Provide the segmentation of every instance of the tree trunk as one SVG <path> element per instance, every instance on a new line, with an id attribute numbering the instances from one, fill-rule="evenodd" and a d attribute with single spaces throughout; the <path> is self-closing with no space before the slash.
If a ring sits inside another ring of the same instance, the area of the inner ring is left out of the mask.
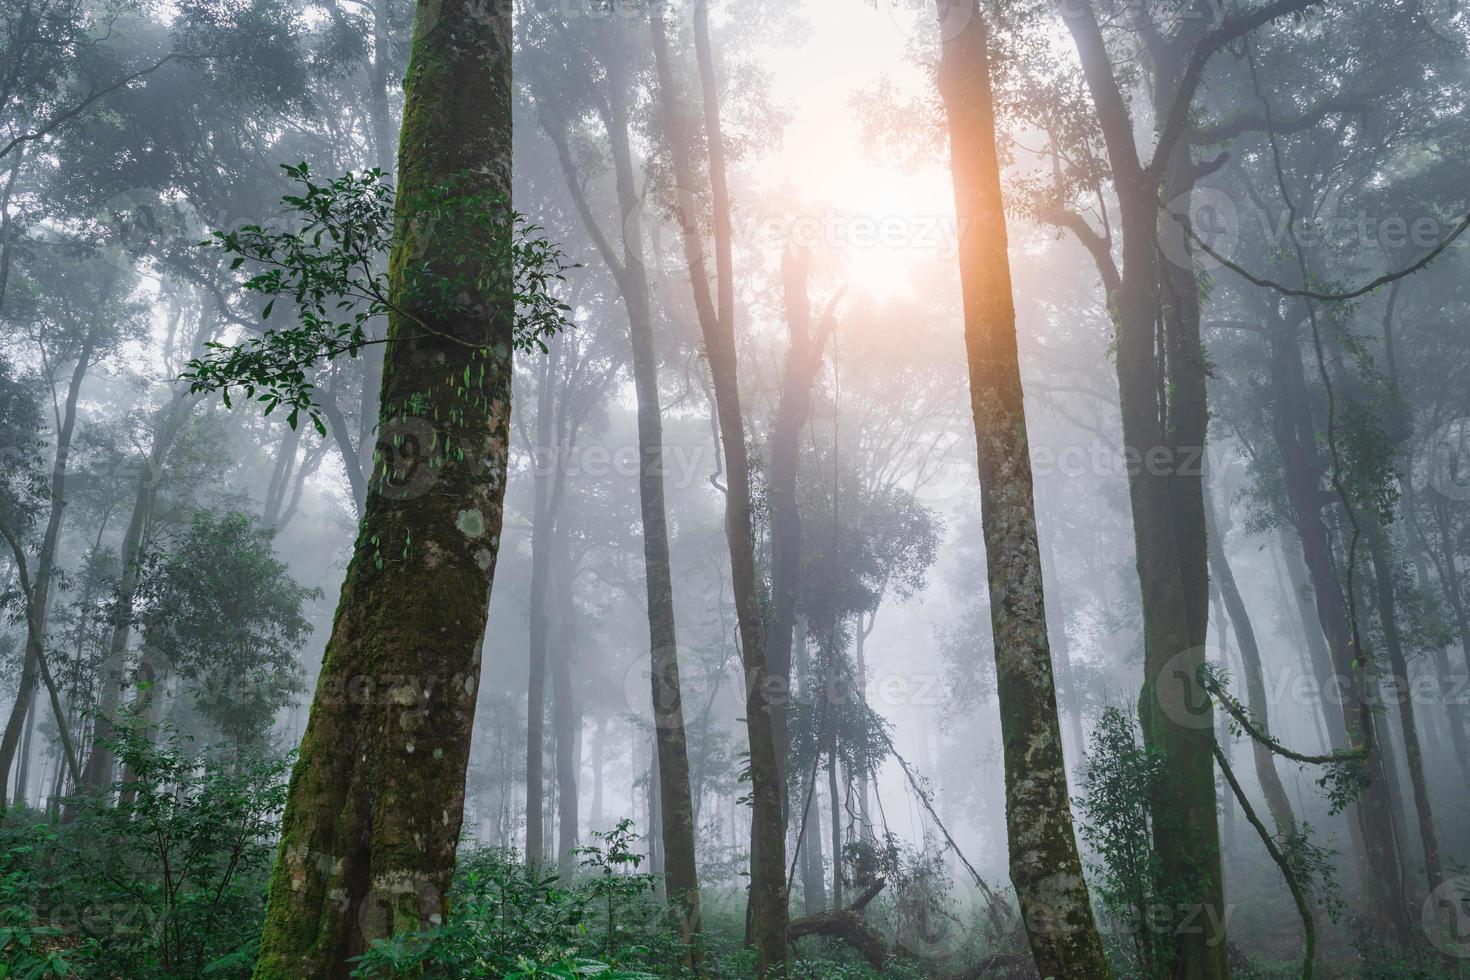
<path id="1" fill-rule="evenodd" d="M 677 905 L 688 952 L 685 963 L 697 972 L 703 971 L 700 943 L 700 902 L 694 844 L 695 826 L 681 690 L 665 496 L 661 404 L 653 323 L 642 234 L 642 205 L 635 186 L 636 173 L 629 134 L 625 71 L 616 57 L 606 63 L 608 78 L 605 123 L 619 208 L 622 217 L 620 258 L 600 229 L 586 198 L 560 124 L 548 122 L 547 129 L 557 150 L 566 182 L 583 221 L 617 283 L 628 317 L 639 446 L 639 493 L 645 564 L 645 589 L 650 638 L 650 678 L 656 738 L 661 770 L 662 827 L 668 895 Z"/>
<path id="2" fill-rule="evenodd" d="M 92 746 L 82 777 L 82 788 L 89 793 L 101 793 L 113 780 L 116 760 L 107 742 L 112 738 L 112 724 L 127 684 L 124 671 L 131 630 L 134 603 L 148 526 L 151 518 L 164 462 L 188 415 L 201 398 L 180 385 L 174 391 L 167 406 L 159 414 L 153 430 L 150 452 L 141 461 L 133 507 L 120 549 L 120 575 L 105 659 L 100 674 L 101 696 L 96 714 Z M 204 344 L 214 332 L 211 320 L 215 307 L 212 300 L 206 300 L 202 307 L 194 348 L 196 356 L 204 350 Z"/>
<path id="3" fill-rule="evenodd" d="M 32 706 L 38 675 L 42 670 L 43 647 L 50 590 L 66 502 L 67 475 L 80 391 L 102 329 L 100 304 L 72 370 L 57 429 L 56 442 L 50 485 L 50 502 L 48 520 L 39 549 L 35 577 L 24 600 L 27 606 L 27 638 L 16 700 L 0 742 L 0 814 L 7 808 L 5 793 L 25 722 Z M 57 717 L 57 723 L 65 730 L 65 717 Z M 17 552 L 13 557 L 18 564 L 25 559 Z"/>
<path id="4" fill-rule="evenodd" d="M 1073 830 L 1047 632 L 1029 450 L 1017 347 L 1005 218 L 997 153 L 986 22 L 977 0 L 941 1 L 938 10 L 942 28 L 962 12 L 963 27 L 944 38 L 938 71 L 939 90 L 946 110 L 958 227 L 965 229 L 959 252 L 967 352 L 981 489 L 981 504 L 1005 763 L 1010 870 L 1037 969 L 1042 976 L 1107 977 L 1111 974 L 1092 915 Z"/>
<path id="5" fill-rule="evenodd" d="M 529 633 L 526 764 L 526 837 L 525 860 L 528 865 L 537 866 L 544 860 L 545 764 L 545 701 L 550 611 L 548 594 L 551 569 L 551 546 L 562 484 L 563 465 L 554 438 L 555 389 L 558 379 L 557 362 L 562 354 L 562 345 L 555 341 L 540 366 L 535 424 L 536 444 L 529 448 L 534 463 L 534 498 L 531 538 L 531 564 L 529 594 Z"/>
<path id="6" fill-rule="evenodd" d="M 1246 705 L 1254 724 L 1265 734 L 1270 735 L 1269 707 L 1260 652 L 1249 615 L 1225 552 L 1224 541 L 1213 506 L 1207 501 L 1206 516 L 1210 567 L 1214 574 L 1237 642 L 1246 686 Z M 1277 833 L 1284 839 L 1295 830 L 1295 819 L 1288 797 L 1275 765 L 1274 754 L 1270 747 L 1251 737 L 1253 759 L 1258 779 Z"/>
<path id="7" fill-rule="evenodd" d="M 1225 917 L 1214 772 L 1214 724 L 1208 700 L 1201 701 L 1195 674 L 1203 666 L 1208 619 L 1208 598 L 1200 471 L 1206 423 L 1203 358 L 1198 335 L 1198 311 L 1185 304 L 1196 289 L 1188 260 L 1178 270 L 1160 267 L 1161 175 L 1172 191 L 1189 190 L 1187 149 L 1167 157 L 1163 175 L 1140 159 L 1133 124 L 1092 6 L 1084 5 L 1066 19 L 1096 111 L 1119 203 L 1123 267 L 1109 300 L 1115 315 L 1118 385 L 1144 631 L 1144 676 L 1139 713 L 1145 745 L 1163 756 L 1164 777 L 1156 781 L 1150 802 L 1151 824 L 1162 875 L 1194 906 L 1224 923 Z M 1205 980 L 1228 976 L 1227 937 L 1217 931 L 1179 928 L 1175 931 L 1170 972 L 1182 980 Z M 1172 101 L 1181 61 L 1179 45 L 1190 46 L 1190 35 L 1182 31 L 1168 50 L 1148 51 L 1155 63 L 1154 102 Z M 1185 23 L 1185 32 L 1201 29 L 1198 17 Z"/>
<path id="8" fill-rule="evenodd" d="M 1325 696 L 1340 702 L 1350 748 L 1371 753 L 1370 770 L 1377 770 L 1354 804 L 1358 827 L 1355 837 L 1364 854 L 1364 881 L 1379 920 L 1389 929 L 1389 938 L 1399 950 L 1411 948 L 1411 935 L 1396 848 L 1389 786 L 1383 775 L 1382 747 L 1378 745 L 1364 662 L 1354 643 L 1344 588 L 1338 576 L 1329 533 L 1321 511 L 1324 505 L 1315 425 L 1311 419 L 1298 342 L 1289 324 L 1278 316 L 1268 325 L 1271 347 L 1271 377 L 1277 396 L 1272 418 L 1273 437 L 1284 469 L 1286 489 L 1314 598 L 1318 619 L 1332 656 L 1334 678 Z"/>
<path id="9" fill-rule="evenodd" d="M 783 296 L 789 339 L 777 409 L 769 441 L 768 488 L 770 514 L 771 592 L 772 607 L 767 635 L 767 661 L 773 693 L 772 716 L 783 788 L 787 785 L 785 773 L 789 748 L 788 715 L 791 687 L 791 649 L 801 585 L 802 530 L 797 497 L 798 468 L 801 433 L 811 417 L 812 386 L 821 364 L 824 346 L 833 329 L 831 307 L 814 335 L 809 294 L 811 252 L 786 250 L 781 257 Z"/>
<path id="10" fill-rule="evenodd" d="M 575 868 L 575 849 L 578 843 L 579 810 L 576 742 L 580 720 L 572 685 L 572 663 L 575 647 L 575 606 L 572 593 L 576 573 L 567 544 L 567 528 L 565 520 L 557 527 L 554 566 L 557 598 L 552 647 L 553 722 L 555 738 L 555 762 L 557 785 L 557 854 L 559 873 L 569 881 Z"/>
<path id="11" fill-rule="evenodd" d="M 1385 533 L 1376 516 L 1369 514 L 1363 516 L 1373 565 L 1379 615 L 1392 673 L 1392 684 L 1400 720 L 1406 762 L 1430 891 L 1437 888 L 1443 880 L 1437 836 L 1426 780 L 1416 720 L 1416 708 L 1413 687 L 1398 625 L 1392 562 Z"/>
<path id="12" fill-rule="evenodd" d="M 375 472 L 288 796 L 255 975 L 260 978 L 347 977 L 350 961 L 375 939 L 444 922 L 464 806 L 464 786 L 491 583 L 500 539 L 507 454 L 514 311 L 503 295 L 510 269 L 489 269 L 493 293 L 468 296 L 468 310 L 448 314 L 433 308 L 411 311 L 432 329 L 426 336 L 402 313 L 390 316 L 389 342 L 386 354 Z M 400 298 L 409 261 L 435 269 L 455 269 L 460 255 L 485 249 L 485 243 L 419 238 L 413 212 L 420 197 L 458 175 L 467 193 L 503 196 L 494 218 L 510 235 L 511 34 L 508 8 L 446 0 L 418 7 L 407 79 L 399 162 L 398 226 L 404 233 L 390 260 L 390 285 Z"/>
<path id="13" fill-rule="evenodd" d="M 696 186 L 691 140 L 676 100 L 668 41 L 661 7 L 651 5 L 651 25 L 658 80 L 658 93 L 671 154 L 684 250 L 713 384 L 718 430 L 726 461 L 725 523 L 747 695 L 746 714 L 753 802 L 752 890 L 759 975 L 784 975 L 787 952 L 787 910 L 783 797 L 769 692 L 759 584 L 755 555 L 749 466 L 740 398 L 735 340 L 731 211 L 705 0 L 696 0 L 693 19 L 713 201 L 717 303 L 711 296 L 699 218 L 691 188 Z"/>
<path id="14" fill-rule="evenodd" d="M 1295 544 L 1287 540 L 1287 532 L 1283 530 L 1277 536 L 1292 600 L 1319 691 L 1326 692 L 1331 691 L 1335 683 L 1336 672 L 1314 601 L 1310 579 L 1304 560 L 1300 537 Z M 1335 710 L 1326 696 L 1317 697 L 1318 716 L 1325 724 L 1330 749 L 1346 751 L 1349 747 L 1344 715 L 1340 710 Z"/>

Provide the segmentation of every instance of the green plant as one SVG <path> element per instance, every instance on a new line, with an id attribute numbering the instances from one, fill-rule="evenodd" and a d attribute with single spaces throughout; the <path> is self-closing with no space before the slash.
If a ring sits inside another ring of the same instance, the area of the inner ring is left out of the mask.
<path id="1" fill-rule="evenodd" d="M 105 794 L 67 801 L 68 821 L 43 835 L 31 829 L 16 847 L 18 830 L 6 830 L 7 889 L 24 892 L 46 930 L 26 926 L 7 911 L 6 926 L 29 928 L 32 948 L 63 950 L 66 967 L 80 976 L 177 978 L 248 976 L 263 911 L 264 883 L 274 853 L 278 818 L 284 799 L 286 759 L 231 751 L 228 756 L 197 747 L 175 731 L 165 730 L 156 737 L 134 724 L 119 724 L 109 742 L 131 777 Z M 17 932 L 10 938 L 19 950 L 21 938 Z"/>
<path id="2" fill-rule="evenodd" d="M 1159 976 L 1160 964 L 1169 962 L 1166 947 L 1170 930 L 1158 928 L 1161 911 L 1168 908 L 1159 877 L 1159 862 L 1153 847 L 1148 803 L 1155 781 L 1163 777 L 1162 758 L 1140 745 L 1134 720 L 1115 706 L 1103 709 L 1091 739 L 1082 778 L 1083 793 L 1075 800 L 1080 816 L 1079 830 L 1091 853 L 1092 890 L 1097 899 L 1105 926 L 1105 938 L 1114 956 L 1125 961 L 1121 974 L 1145 977 Z M 1127 937 L 1127 942 L 1118 942 L 1119 932 Z"/>
<path id="3" fill-rule="evenodd" d="M 73 975 L 73 968 L 59 944 L 63 931 L 41 921 L 36 911 L 36 902 L 39 892 L 35 867 L 44 854 L 55 842 L 55 833 L 45 824 L 31 822 L 31 813 L 19 811 L 14 827 L 0 833 L 0 927 L 0 980 L 36 980 Z"/>
<path id="4" fill-rule="evenodd" d="M 514 343 L 518 350 L 545 350 L 544 339 L 567 326 L 568 307 L 554 292 L 570 268 L 560 247 L 500 198 L 478 191 L 472 174 L 459 173 L 410 202 L 396 202 L 394 189 L 380 170 L 349 173 L 321 184 L 305 163 L 281 168 L 301 189 L 280 199 L 297 228 L 269 228 L 255 224 L 216 233 L 203 244 L 229 255 L 231 271 L 250 264 L 242 288 L 266 298 L 261 320 L 270 320 L 277 300 L 284 296 L 294 305 L 296 323 L 232 345 L 210 342 L 206 356 L 191 360 L 182 375 L 194 391 L 220 391 L 227 406 L 235 388 L 264 404 L 266 415 L 284 403 L 293 429 L 304 410 L 320 434 L 326 432 L 314 398 L 313 369 L 343 354 L 354 357 L 369 343 L 408 342 L 436 331 L 427 320 L 453 315 L 488 315 L 502 306 L 515 309 Z M 422 244 L 430 239 L 453 244 L 454 262 L 436 265 L 423 260 Z M 393 314 L 405 325 L 382 339 L 369 337 L 369 322 Z M 399 281 L 390 289 L 389 254 L 400 267 Z M 475 309 L 468 306 L 471 295 L 481 299 Z M 411 213 L 411 223 L 395 220 Z"/>
<path id="5" fill-rule="evenodd" d="M 576 848 L 574 853 L 579 856 L 581 867 L 594 873 L 588 885 L 592 897 L 604 903 L 606 911 L 606 955 L 613 960 L 618 952 L 619 929 L 616 921 L 615 910 L 619 902 L 628 902 L 651 891 L 655 883 L 654 876 L 637 872 L 643 856 L 631 848 L 641 838 L 632 831 L 632 821 L 624 817 L 611 831 L 593 832 L 594 844 Z"/>

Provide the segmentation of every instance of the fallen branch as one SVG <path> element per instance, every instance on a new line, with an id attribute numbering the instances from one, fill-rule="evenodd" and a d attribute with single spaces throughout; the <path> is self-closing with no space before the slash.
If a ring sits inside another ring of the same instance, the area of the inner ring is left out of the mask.
<path id="1" fill-rule="evenodd" d="M 851 903 L 843 908 L 826 911 L 792 921 L 788 928 L 788 938 L 793 943 L 801 938 L 818 935 L 841 939 L 858 952 L 876 970 L 882 970 L 890 955 L 887 945 L 880 935 L 862 918 L 861 912 L 885 886 L 886 880 L 880 877 L 873 882 Z"/>

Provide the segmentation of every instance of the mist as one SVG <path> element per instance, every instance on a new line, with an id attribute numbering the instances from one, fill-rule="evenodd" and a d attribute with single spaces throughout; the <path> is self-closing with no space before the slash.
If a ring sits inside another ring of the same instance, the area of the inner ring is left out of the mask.
<path id="1" fill-rule="evenodd" d="M 1468 20 L 1461 3 L 878 0 L 553 0 L 6 0 L 0 12 L 0 829 L 0 976 L 1188 977 L 1459 977 L 1470 962 L 1470 383 Z"/>

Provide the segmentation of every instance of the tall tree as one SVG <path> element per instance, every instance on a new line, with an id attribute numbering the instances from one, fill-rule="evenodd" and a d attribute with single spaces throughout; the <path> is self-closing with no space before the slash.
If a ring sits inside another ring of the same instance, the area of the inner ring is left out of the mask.
<path id="1" fill-rule="evenodd" d="M 1073 829 L 1047 629 L 1033 496 L 1030 454 L 1021 381 L 991 82 L 988 28 L 977 0 L 941 0 L 937 7 L 943 38 L 937 81 L 948 119 L 950 151 L 958 227 L 965 229 L 959 244 L 966 345 L 981 487 L 981 502 L 1005 767 L 1010 870 L 1038 971 L 1044 976 L 1109 977 L 1111 972 L 1094 922 Z"/>
<path id="2" fill-rule="evenodd" d="M 626 18 L 614 18 L 611 23 L 593 22 L 590 37 L 573 44 L 565 24 L 555 24 L 556 40 L 542 39 L 572 63 L 554 62 L 556 78 L 535 74 L 541 123 L 554 147 L 565 182 L 581 220 L 618 287 L 628 322 L 639 448 L 639 499 L 643 542 L 645 598 L 649 628 L 650 676 L 659 774 L 660 812 L 667 895 L 681 911 L 690 967 L 698 967 L 701 912 L 695 854 L 695 827 L 679 666 L 665 486 L 664 439 L 657 349 L 643 233 L 643 202 L 637 191 L 637 169 L 631 136 L 630 107 L 637 77 L 632 52 L 646 58 L 646 48 L 636 44 Z M 580 102 L 590 109 L 605 135 L 613 173 L 615 201 L 621 220 L 617 237 L 604 232 L 584 187 L 584 176 L 572 151 L 570 107 Z M 564 97 L 569 82 L 580 97 L 575 103 Z M 592 84 L 600 75 L 603 85 Z"/>
<path id="3" fill-rule="evenodd" d="M 511 22 L 509 7 L 443 0 L 417 8 L 407 77 L 390 287 L 399 301 L 389 319 L 374 477 L 290 788 L 255 975 L 260 978 L 346 977 L 353 958 L 375 939 L 444 921 L 463 812 L 465 779 L 489 596 L 499 544 L 506 470 L 514 322 L 509 249 L 478 237 L 467 241 L 435 232 L 433 218 L 447 207 L 436 195 L 448 184 L 492 211 L 493 237 L 510 236 Z M 447 310 L 406 288 L 414 266 L 466 284 L 467 301 Z M 466 255 L 477 252 L 495 267 L 465 270 Z M 366 699 L 346 695 L 365 681 L 372 693 Z"/>
<path id="4" fill-rule="evenodd" d="M 694 43 L 702 104 L 715 244 L 715 295 L 711 293 L 699 208 L 692 189 L 697 186 L 694 159 L 695 141 L 679 104 L 662 4 L 651 4 L 651 25 L 663 122 L 669 146 L 683 248 L 713 384 L 718 431 L 726 465 L 725 524 L 744 670 L 753 814 L 751 885 L 759 973 L 763 976 L 785 975 L 788 915 L 785 858 L 784 792 L 775 738 L 755 544 L 749 462 L 740 395 L 736 344 L 732 217 L 719 103 L 705 0 L 696 0 L 693 11 Z"/>

